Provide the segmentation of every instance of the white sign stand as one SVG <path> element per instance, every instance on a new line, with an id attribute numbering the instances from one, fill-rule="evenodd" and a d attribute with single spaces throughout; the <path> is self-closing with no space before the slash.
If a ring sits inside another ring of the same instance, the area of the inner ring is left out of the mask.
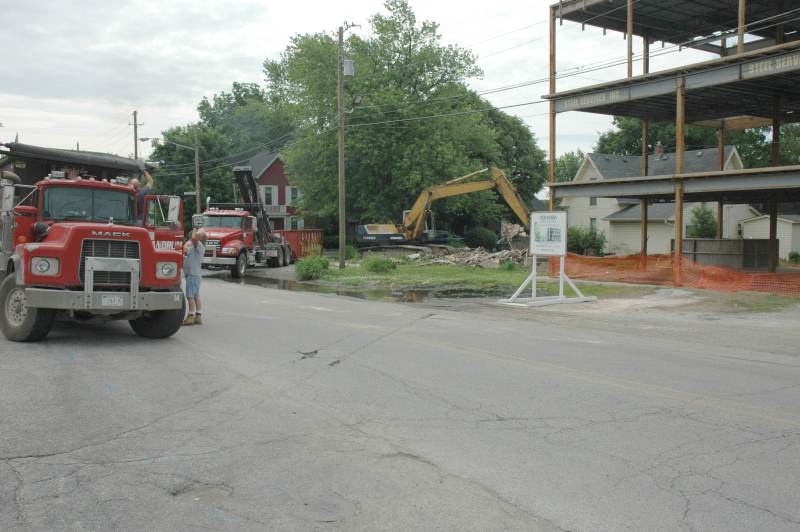
<path id="1" fill-rule="evenodd" d="M 535 307 L 559 304 L 568 304 L 598 301 L 595 296 L 585 296 L 565 273 L 567 226 L 565 212 L 542 212 L 531 213 L 530 224 L 532 272 L 510 298 L 499 300 L 500 304 L 522 307 Z M 559 256 L 559 296 L 537 296 L 537 256 Z M 577 297 L 566 297 L 564 291 L 566 281 Z M 531 298 L 525 298 L 520 295 L 531 284 Z"/>

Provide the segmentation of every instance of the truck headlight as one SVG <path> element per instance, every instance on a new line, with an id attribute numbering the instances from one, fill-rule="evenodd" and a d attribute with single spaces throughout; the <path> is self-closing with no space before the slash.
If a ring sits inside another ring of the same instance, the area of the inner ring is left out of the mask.
<path id="1" fill-rule="evenodd" d="M 158 262 L 156 266 L 156 277 L 160 279 L 170 279 L 176 277 L 178 269 L 177 267 L 177 263 L 173 262 Z"/>
<path id="2" fill-rule="evenodd" d="M 237 250 L 236 247 L 226 247 L 222 248 L 221 254 L 229 255 L 231 254 L 235 254 Z"/>
<path id="3" fill-rule="evenodd" d="M 34 257 L 31 261 L 31 269 L 34 274 L 40 276 L 56 276 L 59 274 L 60 266 L 60 259 L 56 258 L 42 257 Z"/>

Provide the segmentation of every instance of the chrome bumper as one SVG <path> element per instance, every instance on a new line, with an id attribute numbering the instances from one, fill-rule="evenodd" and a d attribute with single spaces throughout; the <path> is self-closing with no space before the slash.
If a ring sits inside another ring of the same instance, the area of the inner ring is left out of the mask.
<path id="1" fill-rule="evenodd" d="M 135 259 L 87 257 L 85 267 L 84 291 L 74 291 L 59 289 L 25 288 L 27 306 L 37 308 L 72 310 L 89 310 L 109 312 L 119 311 L 154 310 L 169 310 L 183 308 L 183 292 L 140 292 L 139 280 L 140 262 Z M 107 292 L 94 290 L 94 273 L 98 271 L 125 272 L 130 273 L 131 284 L 128 292 Z"/>
<path id="2" fill-rule="evenodd" d="M 204 256 L 202 260 L 202 265 L 222 265 L 227 266 L 236 264 L 236 257 Z"/>
<path id="3" fill-rule="evenodd" d="M 94 291 L 88 298 L 83 291 L 72 291 L 56 289 L 25 288 L 26 302 L 28 307 L 66 310 L 109 311 L 117 311 L 121 312 L 136 310 L 170 310 L 182 308 L 184 296 L 182 292 L 150 292 L 138 293 L 133 299 L 131 293 L 125 292 L 106 292 Z"/>

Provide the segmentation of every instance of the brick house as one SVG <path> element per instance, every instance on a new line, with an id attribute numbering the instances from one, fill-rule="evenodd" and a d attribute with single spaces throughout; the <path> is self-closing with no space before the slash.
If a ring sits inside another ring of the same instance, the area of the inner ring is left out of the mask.
<path id="1" fill-rule="evenodd" d="M 303 218 L 295 216 L 296 209 L 294 205 L 300 194 L 298 188 L 290 185 L 286 176 L 284 164 L 278 151 L 265 151 L 254 155 L 249 161 L 254 177 L 259 185 L 259 192 L 267 207 L 268 213 L 273 223 L 275 229 L 304 229 L 305 224 Z"/>

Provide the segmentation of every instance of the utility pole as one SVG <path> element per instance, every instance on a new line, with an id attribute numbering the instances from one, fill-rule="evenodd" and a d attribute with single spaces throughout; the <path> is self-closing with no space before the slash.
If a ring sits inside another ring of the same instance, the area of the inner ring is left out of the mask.
<path id="1" fill-rule="evenodd" d="M 198 215 L 201 211 L 200 172 L 199 159 L 199 147 L 198 126 L 196 125 L 194 129 L 194 154 L 195 176 L 195 187 L 196 209 L 195 213 Z"/>
<path id="2" fill-rule="evenodd" d="M 339 268 L 344 270 L 346 259 L 346 214 L 345 191 L 344 132 L 344 105 L 343 82 L 343 43 L 344 27 L 340 26 L 338 30 L 337 75 L 338 122 L 338 184 L 339 206 Z"/>
<path id="3" fill-rule="evenodd" d="M 138 124 L 138 114 L 135 109 L 133 112 L 133 124 L 128 125 L 133 125 L 134 131 L 134 159 L 138 161 L 138 126 L 143 124 Z"/>

